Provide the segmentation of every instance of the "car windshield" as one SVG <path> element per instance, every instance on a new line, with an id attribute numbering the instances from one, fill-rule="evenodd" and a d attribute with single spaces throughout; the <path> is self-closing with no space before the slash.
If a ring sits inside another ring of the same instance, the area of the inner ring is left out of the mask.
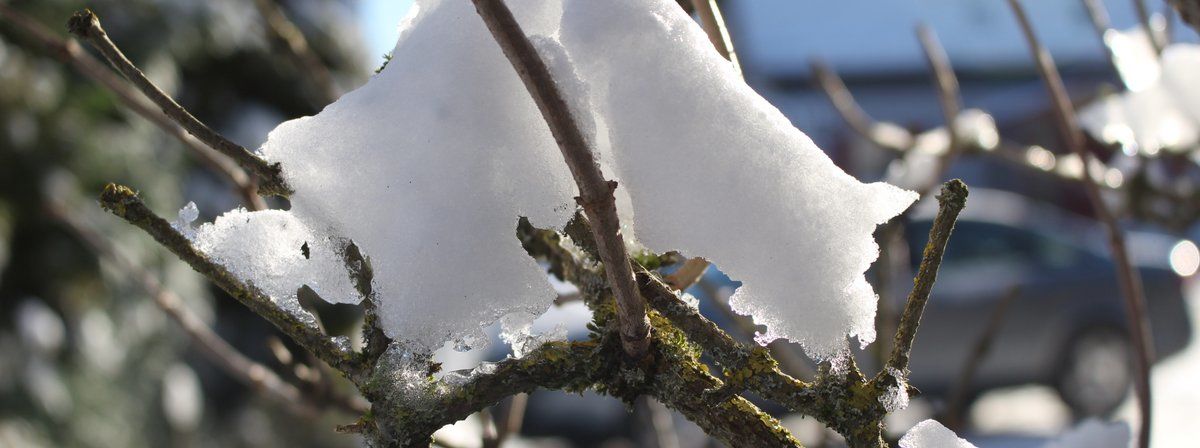
<path id="1" fill-rule="evenodd" d="M 991 262 L 1033 263 L 1048 268 L 1063 268 L 1084 263 L 1097 256 L 1063 238 L 1059 238 L 1040 232 L 1001 224 L 968 220 L 958 222 L 945 254 L 944 262 L 957 265 L 974 263 L 984 260 Z M 907 233 L 910 244 L 910 263 L 914 267 L 920 263 L 923 246 L 927 238 L 931 223 L 927 221 L 912 222 Z"/>

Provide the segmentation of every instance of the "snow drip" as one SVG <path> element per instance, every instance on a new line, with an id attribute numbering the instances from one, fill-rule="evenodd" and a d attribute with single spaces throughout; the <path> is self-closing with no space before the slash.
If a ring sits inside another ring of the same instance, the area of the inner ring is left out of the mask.
<path id="1" fill-rule="evenodd" d="M 237 274 L 284 298 L 306 283 L 330 301 L 361 301 L 349 285 L 335 242 L 353 240 L 371 260 L 383 329 L 391 338 L 431 350 L 448 341 L 474 340 L 485 326 L 508 314 L 542 314 L 556 297 L 544 271 L 526 254 L 513 234 L 520 215 L 539 227 L 560 228 L 574 211 L 577 190 L 551 134 L 525 88 L 468 1 L 417 0 L 414 13 L 406 18 L 390 64 L 369 82 L 313 116 L 286 122 L 273 131 L 261 151 L 270 161 L 282 163 L 284 176 L 295 190 L 290 211 L 232 212 L 199 229 L 198 246 L 235 266 Z M 779 111 L 748 87 L 711 46 L 702 30 L 671 0 L 563 1 L 511 0 L 507 3 L 550 67 L 609 177 L 617 178 L 622 222 L 650 249 L 705 257 L 745 284 L 730 301 L 736 310 L 767 326 L 760 343 L 783 337 L 803 344 L 812 356 L 826 357 L 846 348 L 846 336 L 856 336 L 864 344 L 874 339 L 875 294 L 862 274 L 879 253 L 871 232 L 915 201 L 915 194 L 882 183 L 862 184 L 842 171 Z M 316 252 L 301 258 L 301 242 Z M 516 324 L 514 341 L 528 340 Z"/>

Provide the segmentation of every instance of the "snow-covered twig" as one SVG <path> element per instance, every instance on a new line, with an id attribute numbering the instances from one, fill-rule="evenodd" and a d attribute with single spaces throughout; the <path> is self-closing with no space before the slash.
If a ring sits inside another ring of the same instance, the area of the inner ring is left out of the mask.
<path id="1" fill-rule="evenodd" d="M 315 404 L 310 402 L 299 389 L 284 381 L 269 368 L 246 357 L 213 330 L 198 316 L 185 306 L 180 298 L 172 291 L 163 287 L 156 277 L 133 261 L 116 251 L 106 239 L 63 207 L 56 204 L 46 204 L 46 212 L 61 223 L 95 254 L 114 263 L 133 277 L 137 286 L 141 288 L 168 317 L 172 319 L 200 350 L 202 354 L 229 375 L 255 391 L 260 392 L 298 415 L 313 416 L 318 412 Z M 361 409 L 354 409 L 349 412 L 361 412 Z"/>
<path id="2" fill-rule="evenodd" d="M 5 4 L 0 3 L 0 19 L 10 23 L 43 47 L 49 55 L 75 68 L 78 72 L 112 92 L 121 103 L 137 114 L 148 120 L 162 131 L 177 139 L 203 164 L 227 180 L 242 199 L 245 206 L 253 210 L 265 209 L 265 204 L 257 193 L 257 187 L 251 178 L 228 158 L 202 143 L 169 118 L 162 112 L 145 103 L 130 87 L 72 40 L 60 38 L 38 22 Z"/>
<path id="3" fill-rule="evenodd" d="M 480 16 L 529 91 L 548 125 L 577 184 L 580 194 L 577 199 L 590 221 L 600 257 L 616 297 L 622 343 L 627 355 L 636 360 L 642 359 L 646 354 L 650 340 L 650 326 L 645 311 L 645 301 L 637 294 L 627 252 L 621 234 L 613 193 L 617 185 L 615 181 L 606 180 L 600 170 L 591 147 L 589 146 L 548 68 L 510 11 L 502 0 L 472 0 Z"/>
<path id="4" fill-rule="evenodd" d="M 699 18 L 702 27 L 715 48 L 721 56 L 730 61 L 736 71 L 742 73 L 740 63 L 725 22 L 723 18 L 716 0 L 691 0 L 692 7 Z"/>
<path id="5" fill-rule="evenodd" d="M 316 97 L 314 102 L 320 107 L 333 102 L 340 96 L 340 92 L 329 69 L 313 51 L 303 33 L 287 16 L 283 9 L 276 0 L 255 0 L 255 5 L 264 22 L 269 39 L 277 44 L 311 85 Z"/>
<path id="6" fill-rule="evenodd" d="M 1126 247 L 1124 237 L 1116 218 L 1105 203 L 1090 171 L 1084 170 L 1084 187 L 1092 205 L 1106 229 L 1129 324 L 1129 335 L 1135 358 L 1135 388 L 1140 411 L 1139 444 L 1140 448 L 1148 448 L 1151 431 L 1151 403 L 1149 371 L 1153 353 L 1150 324 L 1140 276 L 1137 270 L 1133 268 Z M 1019 0 L 1008 0 L 1029 46 L 1030 51 L 1052 101 L 1063 139 L 1072 152 L 1087 165 L 1093 156 L 1085 147 L 1083 130 L 1079 127 L 1075 113 L 1060 76 L 1049 52 L 1038 39 Z"/>
<path id="7" fill-rule="evenodd" d="M 245 306 L 274 325 L 307 350 L 311 351 L 320 359 L 355 380 L 360 369 L 349 351 L 339 346 L 328 336 L 320 332 L 315 326 L 305 323 L 296 316 L 281 308 L 257 288 L 244 282 L 195 248 L 190 241 L 167 221 L 150 210 L 132 189 L 120 185 L 108 184 L 100 197 L 100 204 L 103 208 L 143 230 L 158 242 Z"/>
<path id="8" fill-rule="evenodd" d="M 282 177 L 281 168 L 278 164 L 271 164 L 213 130 L 196 118 L 146 77 L 144 73 L 133 64 L 108 37 L 97 16 L 89 10 L 83 10 L 75 13 L 68 22 L 68 29 L 74 35 L 86 41 L 101 53 L 111 65 L 127 79 L 151 101 L 161 108 L 165 115 L 179 124 L 182 128 L 205 144 L 235 161 L 238 165 L 259 177 L 261 183 L 259 189 L 260 194 L 288 196 L 292 191 Z"/>

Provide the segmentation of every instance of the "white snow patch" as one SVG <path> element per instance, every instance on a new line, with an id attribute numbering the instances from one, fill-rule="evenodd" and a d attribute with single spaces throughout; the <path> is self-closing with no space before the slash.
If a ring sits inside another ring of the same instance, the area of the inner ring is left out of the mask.
<path id="1" fill-rule="evenodd" d="M 903 374 L 896 369 L 891 367 L 887 367 L 887 372 L 899 381 L 897 385 L 887 389 L 885 393 L 879 396 L 878 399 L 888 413 L 896 412 L 908 407 L 910 398 L 907 390 L 908 384 Z"/>
<path id="2" fill-rule="evenodd" d="M 295 189 L 291 214 L 301 221 L 355 241 L 372 260 L 383 328 L 389 336 L 432 350 L 448 340 L 464 341 L 463 348 L 483 339 L 480 329 L 506 314 L 517 312 L 541 314 L 556 296 L 533 259 L 527 255 L 514 235 L 518 216 L 526 216 L 538 227 L 558 227 L 573 213 L 576 191 L 555 143 L 532 100 L 469 2 L 424 0 L 394 49 L 392 62 L 366 85 L 342 97 L 316 116 L 286 122 L 272 132 L 262 151 L 272 160 L 282 162 L 287 179 Z M 551 7 L 541 7 L 545 2 L 511 2 L 515 12 L 535 32 L 558 22 Z"/>
<path id="3" fill-rule="evenodd" d="M 320 235 L 293 214 L 282 210 L 270 210 L 255 212 L 238 209 L 224 214 L 211 223 L 204 224 L 195 230 L 194 246 L 239 278 L 245 279 L 292 313 L 302 317 L 308 314 L 298 307 L 297 292 L 303 285 L 307 285 L 325 300 L 335 303 L 357 303 L 361 298 L 353 286 L 340 253 L 342 245 L 335 239 Z"/>
<path id="4" fill-rule="evenodd" d="M 862 184 L 841 170 L 779 111 L 751 89 L 713 47 L 700 27 L 671 0 L 623 0 L 602 2 L 576 0 L 565 2 L 561 39 L 588 88 L 580 93 L 566 89 L 567 96 L 590 95 L 596 112 L 607 129 L 612 148 L 599 148 L 611 153 L 619 183 L 631 193 L 634 227 L 641 242 L 655 251 L 677 250 L 689 256 L 710 259 L 743 285 L 729 301 L 735 310 L 768 327 L 758 339 L 762 344 L 781 337 L 803 344 L 811 355 L 826 358 L 846 348 L 846 336 L 857 336 L 862 344 L 874 340 L 875 294 L 862 275 L 879 252 L 871 234 L 877 226 L 898 214 L 916 199 L 915 194 L 882 183 Z"/>
<path id="5" fill-rule="evenodd" d="M 273 130 L 261 153 L 281 165 L 294 193 L 291 211 L 232 212 L 198 229 L 197 244 L 224 265 L 286 303 L 304 283 L 330 301 L 358 302 L 339 257 L 339 242 L 353 240 L 372 261 L 383 330 L 406 347 L 430 350 L 456 340 L 465 348 L 482 337 L 481 328 L 508 314 L 541 315 L 557 294 L 513 235 L 519 215 L 540 227 L 561 227 L 575 210 L 576 186 L 535 104 L 468 1 L 417 0 L 415 13 L 405 20 L 391 63 L 366 85 L 346 95 L 317 115 L 290 121 Z M 608 176 L 619 179 L 617 195 L 623 225 L 656 252 L 674 250 L 712 260 L 745 285 L 731 299 L 734 308 L 768 327 L 760 342 L 783 337 L 803 344 L 813 356 L 826 357 L 846 349 L 846 336 L 855 336 L 864 344 L 874 339 L 875 294 L 862 275 L 878 254 L 872 231 L 910 205 L 916 195 L 882 183 L 862 184 L 842 171 L 780 112 L 749 88 L 715 51 L 700 28 L 672 1 L 562 2 L 508 1 L 559 82 Z M 309 243 L 311 258 L 299 258 L 301 242 Z"/>
<path id="6" fill-rule="evenodd" d="M 899 444 L 901 448 L 977 448 L 972 444 L 959 437 L 955 433 L 936 421 L 931 419 L 922 421 L 913 427 L 900 439 Z"/>

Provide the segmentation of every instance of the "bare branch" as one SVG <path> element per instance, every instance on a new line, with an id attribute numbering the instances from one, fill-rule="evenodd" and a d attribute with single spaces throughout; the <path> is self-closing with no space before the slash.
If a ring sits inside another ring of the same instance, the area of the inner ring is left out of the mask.
<path id="1" fill-rule="evenodd" d="M 737 73 L 742 74 L 742 69 L 725 22 L 723 18 L 716 0 L 691 0 L 692 7 L 699 18 L 703 29 L 719 54 L 730 62 Z"/>
<path id="2" fill-rule="evenodd" d="M 119 49 L 109 38 L 101 25 L 97 16 L 89 10 L 82 10 L 74 14 L 68 22 L 68 29 L 74 35 L 86 41 L 99 51 L 108 61 L 112 67 L 118 71 L 171 119 L 178 123 L 182 128 L 208 146 L 232 159 L 243 168 L 261 178 L 260 193 L 287 196 L 293 192 L 283 179 L 280 164 L 271 164 L 255 155 L 245 148 L 227 139 L 198 120 L 145 76 Z"/>
<path id="3" fill-rule="evenodd" d="M 1163 50 L 1163 45 L 1156 32 L 1153 27 L 1150 12 L 1144 0 L 1131 0 L 1134 6 L 1139 22 L 1146 32 L 1149 40 L 1156 54 L 1161 54 Z"/>
<path id="4" fill-rule="evenodd" d="M 1200 34 L 1200 0 L 1167 0 L 1171 4 L 1178 13 L 1181 19 Z"/>
<path id="5" fill-rule="evenodd" d="M 135 93 L 133 89 L 81 48 L 75 41 L 61 38 L 36 21 L 0 2 L 0 17 L 15 26 L 43 47 L 48 54 L 64 63 L 69 64 L 79 72 L 112 92 L 120 102 L 131 110 L 149 121 L 164 132 L 180 141 L 202 163 L 228 181 L 241 197 L 245 206 L 252 210 L 266 209 L 265 202 L 257 195 L 257 185 L 233 161 L 205 145 L 185 131 L 163 113 L 149 105 Z"/>
<path id="6" fill-rule="evenodd" d="M 1151 429 L 1151 402 L 1149 373 L 1150 363 L 1154 356 L 1148 315 L 1139 272 L 1134 269 L 1127 253 L 1123 234 L 1116 219 L 1103 200 L 1090 170 L 1085 168 L 1083 185 L 1093 208 L 1105 227 L 1119 283 L 1124 300 L 1130 330 L 1129 334 L 1135 357 L 1135 386 L 1140 410 L 1139 447 L 1149 448 Z M 1018 0 L 1009 0 L 1009 4 L 1018 21 L 1053 104 L 1064 140 L 1072 152 L 1088 166 L 1092 155 L 1085 147 L 1083 133 L 1076 120 L 1075 113 L 1060 76 L 1050 54 L 1039 41 L 1021 5 Z M 1142 8 L 1141 2 L 1135 0 Z"/>
<path id="7" fill-rule="evenodd" d="M 961 130 L 957 124 L 962 108 L 962 103 L 958 80 L 951 66 L 948 56 L 933 30 L 924 24 L 920 24 L 917 29 L 917 36 L 927 60 L 934 78 L 937 94 L 942 111 L 947 133 L 949 137 L 949 145 L 945 152 L 940 156 L 934 178 L 928 180 L 928 184 L 920 189 L 919 194 L 923 196 L 936 187 L 949 168 L 953 161 L 963 149 Z"/>
<path id="8" fill-rule="evenodd" d="M 664 278 L 669 285 L 673 288 L 680 291 L 686 290 L 700 280 L 709 267 L 709 263 L 702 258 L 697 257 L 686 260 L 680 268 Z"/>
<path id="9" fill-rule="evenodd" d="M 650 338 L 650 326 L 645 310 L 645 301 L 638 295 L 622 237 L 613 194 L 617 182 L 605 180 L 593 153 L 547 67 L 502 0 L 472 0 L 480 16 L 529 91 L 548 125 L 579 188 L 580 195 L 577 199 L 591 222 L 591 226 L 606 273 L 616 296 L 622 343 L 627 355 L 636 360 L 641 360 L 646 355 Z"/>
<path id="10" fill-rule="evenodd" d="M 277 305 L 259 289 L 242 281 L 222 266 L 214 262 L 194 247 L 189 240 L 172 227 L 167 221 L 153 213 L 142 201 L 134 191 L 124 186 L 109 183 L 100 197 L 100 203 L 103 208 L 143 230 L 181 259 L 251 310 L 273 324 L 303 347 L 317 355 L 320 359 L 341 371 L 357 383 L 359 371 L 351 353 L 335 344 L 332 339 Z"/>
<path id="11" fill-rule="evenodd" d="M 1108 43 L 1105 37 L 1111 28 L 1111 24 L 1108 13 L 1106 8 L 1101 0 L 1082 0 L 1088 12 L 1089 17 L 1097 36 L 1098 41 L 1104 49 L 1105 55 L 1113 69 L 1119 71 L 1119 66 L 1117 62 L 1117 56 L 1114 50 Z"/>
<path id="12" fill-rule="evenodd" d="M 895 371 L 903 373 L 907 371 L 911 350 L 924 308 L 927 303 L 939 269 L 946 246 L 958 216 L 965 205 L 968 194 L 967 186 L 959 180 L 955 179 L 944 184 L 938 197 L 939 209 L 932 226 L 919 268 L 897 329 L 891 354 L 886 365 Z"/>
<path id="13" fill-rule="evenodd" d="M 307 80 L 316 94 L 318 104 L 322 106 L 333 102 L 341 95 L 328 68 L 312 50 L 306 38 L 300 30 L 287 16 L 283 9 L 276 0 L 255 0 L 255 4 L 264 21 L 270 39 L 278 44 L 284 51 L 293 64 Z"/>

